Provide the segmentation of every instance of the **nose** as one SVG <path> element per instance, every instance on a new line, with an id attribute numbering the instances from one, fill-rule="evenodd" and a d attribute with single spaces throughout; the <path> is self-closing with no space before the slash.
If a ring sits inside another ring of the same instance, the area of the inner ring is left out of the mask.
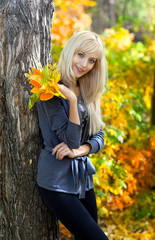
<path id="1" fill-rule="evenodd" d="M 83 58 L 81 63 L 82 67 L 87 67 L 88 59 L 87 58 Z"/>

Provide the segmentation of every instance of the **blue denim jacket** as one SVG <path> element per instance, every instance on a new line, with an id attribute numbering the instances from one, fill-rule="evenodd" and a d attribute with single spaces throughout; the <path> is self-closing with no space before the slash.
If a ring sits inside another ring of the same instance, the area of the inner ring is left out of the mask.
<path id="1" fill-rule="evenodd" d="M 38 116 L 39 120 L 39 124 L 43 138 L 44 147 L 41 152 L 38 161 L 37 182 L 39 186 L 49 190 L 62 192 L 74 194 L 79 194 L 79 198 L 85 198 L 85 192 L 93 187 L 93 174 L 95 173 L 95 169 L 88 156 L 78 157 L 73 159 L 66 157 L 62 160 L 58 160 L 55 155 L 52 155 L 52 149 L 58 144 L 62 142 L 66 143 L 71 149 L 79 148 L 81 144 L 88 143 L 91 145 L 91 150 L 89 154 L 98 152 L 102 148 L 104 144 L 103 133 L 101 130 L 96 134 L 90 137 L 88 134 L 89 124 L 89 118 L 84 127 L 83 128 L 81 123 L 80 125 L 74 123 L 69 120 L 69 101 L 62 98 L 54 97 L 53 99 L 46 101 L 41 101 L 37 102 Z M 78 105 L 80 121 L 81 119 L 81 115 L 80 110 Z"/>

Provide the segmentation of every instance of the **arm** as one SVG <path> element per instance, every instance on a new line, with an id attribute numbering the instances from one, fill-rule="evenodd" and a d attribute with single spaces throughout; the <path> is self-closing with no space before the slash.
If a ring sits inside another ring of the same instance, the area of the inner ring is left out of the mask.
<path id="1" fill-rule="evenodd" d="M 90 152 L 89 153 L 89 154 L 96 153 L 102 149 L 104 145 L 104 135 L 102 129 L 100 129 L 100 131 L 95 134 L 96 135 L 91 136 L 87 142 L 86 143 L 90 144 L 91 148 Z"/>
<path id="2" fill-rule="evenodd" d="M 91 148 L 90 144 L 84 144 L 79 147 L 80 148 L 74 149 L 70 149 L 64 142 L 59 144 L 54 148 L 53 149 L 52 155 L 56 154 L 56 158 L 60 160 L 61 160 L 66 156 L 70 158 L 72 158 L 88 155 L 88 152 L 89 154 Z"/>
<path id="3" fill-rule="evenodd" d="M 86 143 L 82 145 L 78 148 L 76 149 L 72 149 L 68 147 L 65 143 L 61 143 L 56 146 L 53 150 L 53 155 L 56 154 L 56 158 L 60 160 L 61 160 L 66 156 L 70 157 L 68 158 L 73 158 L 87 155 L 92 153 L 96 153 L 101 150 L 104 144 L 103 132 L 102 132 L 101 128 L 100 131 L 91 137 Z"/>
<path id="4" fill-rule="evenodd" d="M 53 154 L 56 154 L 57 159 L 63 160 L 62 159 L 66 156 L 67 156 L 71 158 L 75 158 L 75 157 L 87 155 L 91 153 L 95 153 L 99 151 L 103 146 L 104 144 L 103 133 L 101 129 L 100 130 L 100 131 L 94 135 L 90 137 L 90 139 L 83 145 L 82 145 L 75 149 L 76 148 L 68 146 L 63 142 L 61 143 L 56 146 L 53 150 Z M 78 112 L 77 107 L 77 97 L 75 101 L 75 97 L 76 97 L 74 93 L 63 85 L 58 85 L 60 86 L 60 90 L 70 102 L 70 112 L 69 117 L 70 121 L 75 122 L 73 123 L 78 123 L 80 124 Z M 69 90 L 70 92 L 67 91 Z M 77 116 L 78 114 L 78 118 Z"/>
<path id="5" fill-rule="evenodd" d="M 80 121 L 78 112 L 77 103 L 77 98 L 73 91 L 72 91 L 63 85 L 59 85 L 59 88 L 62 94 L 68 99 L 70 104 L 69 115 L 69 120 L 72 122 L 80 125 Z"/>
<path id="6" fill-rule="evenodd" d="M 76 111 L 77 105 L 77 101 L 74 97 L 76 95 L 68 89 L 68 93 L 69 93 L 69 91 L 74 94 L 73 95 L 69 94 L 74 98 L 70 98 L 70 103 L 67 103 L 67 101 L 63 99 L 56 97 L 50 100 L 46 101 L 41 101 L 37 103 L 38 112 L 41 120 L 40 125 L 44 126 L 45 122 L 44 119 L 46 118 L 48 123 L 51 130 L 55 132 L 58 137 L 59 137 L 60 141 L 65 143 L 71 148 L 77 148 L 80 146 L 81 134 L 81 127 L 79 123 L 79 118 L 77 110 Z M 69 109 L 69 114 L 68 112 Z"/>

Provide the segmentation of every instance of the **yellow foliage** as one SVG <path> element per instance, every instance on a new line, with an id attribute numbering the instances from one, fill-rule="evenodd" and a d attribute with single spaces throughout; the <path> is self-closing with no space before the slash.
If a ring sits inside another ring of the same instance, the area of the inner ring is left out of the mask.
<path id="1" fill-rule="evenodd" d="M 66 227 L 59 221 L 59 225 L 60 237 L 63 238 L 67 236 L 69 239 L 72 235 Z"/>
<path id="2" fill-rule="evenodd" d="M 148 86 L 147 85 L 145 92 L 145 94 L 143 98 L 146 105 L 148 109 L 151 109 L 151 104 L 150 97 L 152 94 L 152 88 L 153 90 L 152 86 L 153 88 L 152 84 Z M 151 82 L 153 82 L 152 80 Z"/>
<path id="3" fill-rule="evenodd" d="M 150 143 L 152 151 L 153 150 L 155 150 L 155 135 L 153 135 L 150 139 Z"/>
<path id="4" fill-rule="evenodd" d="M 155 134 L 150 139 L 150 145 L 147 146 L 148 149 L 135 149 L 127 144 L 123 144 L 119 150 L 119 146 L 111 145 L 107 146 L 107 144 L 104 149 L 102 149 L 101 153 L 97 155 L 96 154 L 97 158 L 92 158 L 93 164 L 97 163 L 98 159 L 103 158 L 103 160 L 99 167 L 98 166 L 96 170 L 97 174 L 94 178 L 94 182 L 96 191 L 101 193 L 105 193 L 105 195 L 101 194 L 97 194 L 96 198 L 97 200 L 97 205 L 99 210 L 99 214 L 103 214 L 107 215 L 106 211 L 103 211 L 102 207 L 104 206 L 107 210 L 110 209 L 115 210 L 119 208 L 121 210 L 133 204 L 134 200 L 133 196 L 135 196 L 136 191 L 140 191 L 149 186 L 151 186 L 155 179 L 155 177 L 152 170 L 154 162 L 154 158 L 150 150 L 150 146 L 154 151 L 155 143 Z M 120 182 L 121 176 L 119 172 L 119 177 L 115 175 L 115 171 L 111 167 L 113 163 L 113 159 L 117 159 L 117 163 L 121 166 L 124 166 L 125 168 L 126 175 L 124 179 L 126 186 Z M 107 159 L 107 161 L 104 161 L 104 158 Z M 106 158 L 104 156 L 106 153 Z"/>
<path id="5" fill-rule="evenodd" d="M 103 36 L 101 36 L 105 49 L 109 58 L 108 67 L 110 74 L 110 78 L 107 86 L 107 90 L 101 100 L 101 106 L 105 132 L 114 138 L 118 139 L 118 134 L 117 129 L 123 132 L 121 144 L 115 144 L 115 142 L 110 142 L 107 135 L 105 135 L 105 142 L 106 146 L 102 149 L 100 153 L 95 155 L 91 159 L 95 165 L 97 174 L 94 178 L 94 182 L 96 191 L 96 197 L 99 213 L 108 217 L 111 209 L 115 210 L 119 208 L 121 210 L 133 204 L 136 192 L 151 186 L 154 179 L 152 168 L 153 168 L 154 160 L 152 152 L 155 150 L 155 134 L 149 140 L 149 144 L 145 147 L 139 148 L 132 146 L 136 138 L 138 142 L 143 142 L 146 138 L 146 134 L 140 134 L 139 128 L 136 127 L 135 116 L 140 123 L 147 116 L 143 113 L 133 112 L 133 107 L 137 102 L 142 105 L 143 100 L 147 108 L 151 109 L 151 97 L 153 89 L 153 70 L 154 66 L 150 64 L 151 60 L 155 54 L 155 41 L 150 41 L 147 49 L 143 44 L 135 46 L 133 42 L 134 36 L 128 30 L 121 28 L 119 29 L 106 29 Z M 89 29 L 91 22 L 89 15 L 84 12 L 84 8 L 88 6 L 93 6 L 97 3 L 93 1 L 83 0 L 64 1 L 60 0 L 55 0 L 56 11 L 54 17 L 52 29 L 52 40 L 63 45 L 66 39 L 71 36 L 74 31 L 85 29 Z M 135 233 L 120 225 L 123 234 L 118 239 L 151 239 L 152 233 L 148 231 L 143 233 Z M 120 166 L 125 168 L 126 177 L 118 176 L 114 173 L 111 167 L 115 159 Z M 130 127 L 129 123 L 133 121 L 134 127 Z M 137 98 L 132 98 L 132 94 L 137 94 Z M 138 92 L 141 93 L 142 98 L 138 97 Z M 121 185 L 119 179 L 126 183 Z M 95 164 L 100 160 L 100 165 Z M 116 56 L 116 59 L 112 58 L 112 55 Z M 124 139 L 128 143 L 123 143 Z M 123 69 L 121 65 L 125 66 Z M 131 237 L 125 237 L 129 235 Z"/>
<path id="6" fill-rule="evenodd" d="M 102 36 L 103 42 L 105 42 L 105 44 L 111 46 L 109 47 L 115 48 L 119 50 L 124 50 L 130 47 L 132 43 L 134 36 L 131 32 L 130 34 L 129 31 L 127 29 L 121 28 L 120 29 L 116 31 L 117 30 L 111 29 L 105 29 L 105 36 Z"/>
<path id="7" fill-rule="evenodd" d="M 127 182 L 128 186 L 128 190 L 132 195 L 137 188 L 142 188 L 146 187 L 151 186 L 151 185 L 155 179 L 155 177 L 152 171 L 153 166 L 154 162 L 153 161 L 153 157 L 151 151 L 143 149 L 139 149 L 139 152 L 138 150 L 128 146 L 124 144 L 120 152 L 117 156 L 118 160 L 118 161 L 120 164 L 124 164 L 126 168 L 128 171 L 128 180 Z M 152 142 L 150 138 L 150 140 L 150 145 Z"/>
<path id="8" fill-rule="evenodd" d="M 152 221 L 132 221 L 127 218 L 126 217 L 123 221 L 121 218 L 121 214 L 119 213 L 112 221 L 108 221 L 108 236 L 110 239 L 125 240 L 154 240 L 155 238 L 154 226 L 154 222 Z"/>
<path id="9" fill-rule="evenodd" d="M 151 40 L 149 46 L 148 51 L 150 54 L 148 55 L 152 55 L 155 56 L 155 40 Z"/>
<path id="10" fill-rule="evenodd" d="M 26 73 L 25 76 L 28 78 L 29 82 L 33 87 L 31 90 L 32 94 L 29 100 L 29 109 L 31 109 L 33 107 L 34 103 L 40 100 L 42 101 L 46 101 L 54 97 L 54 96 L 61 97 L 65 98 L 65 97 L 59 90 L 58 82 L 59 82 L 61 76 L 59 71 L 55 68 L 57 67 L 55 63 L 53 66 L 49 64 L 49 65 L 44 67 L 43 69 L 42 66 L 39 70 L 32 67 L 33 71 L 33 72 L 29 70 L 29 74 Z"/>
<path id="11" fill-rule="evenodd" d="M 51 31 L 52 33 L 52 40 L 53 40 L 59 43 L 64 43 L 67 38 L 72 35 L 74 31 L 76 31 L 86 29 L 90 27 L 92 21 L 89 15 L 85 13 L 84 8 L 87 7 L 92 7 L 96 5 L 97 4 L 93 1 L 89 0 L 76 0 L 68 1 L 56 0 L 55 3 L 56 11 L 54 15 L 52 27 Z"/>

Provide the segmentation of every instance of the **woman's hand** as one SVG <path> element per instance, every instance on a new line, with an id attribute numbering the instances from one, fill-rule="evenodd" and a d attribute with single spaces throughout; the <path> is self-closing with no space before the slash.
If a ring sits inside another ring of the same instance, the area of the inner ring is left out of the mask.
<path id="1" fill-rule="evenodd" d="M 74 158 L 75 157 L 74 150 L 69 148 L 63 141 L 62 143 L 61 143 L 57 145 L 53 148 L 53 152 L 52 153 L 53 155 L 56 154 L 56 158 L 59 160 L 61 160 L 66 156 L 70 158 Z"/>
<path id="2" fill-rule="evenodd" d="M 62 94 L 69 100 L 70 104 L 69 116 L 69 120 L 74 123 L 80 125 L 80 121 L 78 112 L 77 103 L 77 98 L 74 92 L 65 86 L 61 84 L 59 84 L 59 89 Z"/>
<path id="3" fill-rule="evenodd" d="M 60 92 L 66 97 L 66 100 L 67 98 L 70 102 L 74 101 L 77 101 L 77 98 L 74 92 L 65 86 L 61 84 L 58 84 Z"/>
<path id="4" fill-rule="evenodd" d="M 66 156 L 70 158 L 74 158 L 76 157 L 88 155 L 91 149 L 91 145 L 87 143 L 82 145 L 77 149 L 71 149 L 63 142 L 57 145 L 53 148 L 53 152 L 52 153 L 53 155 L 56 154 L 56 158 L 59 160 L 61 160 Z"/>

